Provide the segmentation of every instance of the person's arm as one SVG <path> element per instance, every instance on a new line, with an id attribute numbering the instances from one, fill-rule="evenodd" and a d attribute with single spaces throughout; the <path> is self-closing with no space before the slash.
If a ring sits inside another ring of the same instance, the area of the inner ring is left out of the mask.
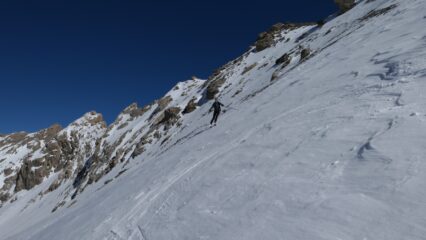
<path id="1" fill-rule="evenodd" d="M 220 102 L 219 103 L 220 105 L 224 107 L 225 105 Z"/>

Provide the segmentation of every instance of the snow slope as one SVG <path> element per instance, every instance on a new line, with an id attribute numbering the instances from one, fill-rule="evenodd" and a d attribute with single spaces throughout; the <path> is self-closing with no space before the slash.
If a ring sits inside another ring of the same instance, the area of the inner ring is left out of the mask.
<path id="1" fill-rule="evenodd" d="M 30 191 L 18 193 L 17 200 L 0 208 L 0 239 L 211 239 L 384 239 L 425 239 L 426 231 L 426 96 L 426 2 L 422 0 L 377 0 L 359 2 L 355 8 L 332 19 L 323 26 L 305 26 L 280 32 L 276 45 L 259 52 L 252 49 L 220 70 L 225 81 L 220 90 L 221 101 L 229 108 L 220 116 L 218 127 L 208 127 L 210 102 L 205 99 L 205 90 L 210 81 L 193 80 L 182 83 L 165 95 L 172 98 L 166 106 L 183 108 L 194 96 L 202 104 L 193 112 L 183 115 L 166 125 L 161 124 L 165 115 L 161 100 L 141 110 L 134 104 L 124 111 L 100 139 L 93 162 L 86 169 L 80 181 L 66 184 L 28 205 Z M 288 65 L 274 64 L 285 53 L 292 57 Z M 311 56 L 301 60 L 301 50 L 310 48 Z M 71 190 L 76 192 L 73 197 L 60 195 Z M 57 211 L 51 212 L 60 200 L 64 203 Z"/>

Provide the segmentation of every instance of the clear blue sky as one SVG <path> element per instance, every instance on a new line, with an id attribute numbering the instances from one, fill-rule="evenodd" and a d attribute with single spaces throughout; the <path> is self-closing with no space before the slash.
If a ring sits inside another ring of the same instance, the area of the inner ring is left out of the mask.
<path id="1" fill-rule="evenodd" d="M 336 9 L 332 0 L 266 0 L 254 2 L 222 0 L 208 1 L 92 0 L 37 0 L 1 0 L 0 5 L 0 80 L 1 85 L 0 104 L 0 133 L 7 133 L 17 131 L 35 131 L 55 123 L 65 126 L 88 111 L 95 110 L 103 114 L 109 124 L 124 108 L 133 102 L 144 105 L 164 95 L 176 82 L 189 79 L 193 75 L 204 78 L 208 77 L 213 70 L 243 53 L 254 41 L 258 33 L 267 29 L 276 22 L 295 21 L 315 21 L 334 13 Z"/>

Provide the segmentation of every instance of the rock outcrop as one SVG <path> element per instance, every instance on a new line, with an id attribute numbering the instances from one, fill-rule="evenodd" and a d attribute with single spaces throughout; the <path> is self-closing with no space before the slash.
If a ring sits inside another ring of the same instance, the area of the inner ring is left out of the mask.
<path id="1" fill-rule="evenodd" d="M 191 99 L 188 103 L 184 109 L 182 113 L 185 114 L 187 114 L 193 112 L 197 107 L 197 100 L 195 97 Z"/>
<path id="2" fill-rule="evenodd" d="M 33 165 L 33 161 L 24 161 L 24 163 L 17 175 L 16 181 L 15 192 L 18 192 L 22 190 L 28 190 L 41 183 L 42 183 L 44 177 L 48 175 L 49 168 L 45 166 L 37 166 L 38 164 Z M 35 170 L 32 170 L 33 167 L 36 167 Z"/>
<path id="3" fill-rule="evenodd" d="M 219 92 L 220 87 L 225 83 L 225 78 L 219 78 L 210 82 L 210 83 L 207 88 L 206 92 L 206 96 L 208 100 L 210 100 L 214 99 Z"/>
<path id="4" fill-rule="evenodd" d="M 308 22 L 306 23 L 278 23 L 273 25 L 268 31 L 260 33 L 254 45 L 255 47 L 256 52 L 260 52 L 266 49 L 271 47 L 275 44 L 277 39 L 279 39 L 280 35 L 283 31 L 289 31 L 302 27 L 312 25 L 316 25 L 316 23 Z"/>
<path id="5" fill-rule="evenodd" d="M 259 34 L 257 39 L 255 43 L 255 47 L 257 52 L 263 51 L 264 50 L 270 47 L 275 43 L 274 38 L 274 34 L 269 32 L 263 32 Z"/>
<path id="6" fill-rule="evenodd" d="M 286 53 L 281 56 L 281 57 L 277 59 L 275 63 L 276 65 L 280 65 L 280 64 L 284 66 L 282 67 L 288 66 L 286 65 L 290 64 L 291 60 L 291 56 L 287 53 Z"/>
<path id="7" fill-rule="evenodd" d="M 341 12 L 343 13 L 349 10 L 354 7 L 356 3 L 355 4 L 355 0 L 334 0 L 334 1 L 338 6 Z"/>
<path id="8" fill-rule="evenodd" d="M 92 155 L 95 149 L 95 143 L 104 133 L 106 129 L 106 125 L 101 115 L 91 111 L 64 129 L 56 124 L 48 128 L 32 134 L 22 133 L 12 134 L 4 137 L 0 143 L 3 144 L 2 153 L 6 157 L 6 161 L 10 161 L 10 167 L 6 168 L 3 173 L 6 178 L 3 183 L 0 193 L 2 196 L 1 201 L 5 202 L 16 193 L 25 190 L 29 190 L 39 185 L 53 174 L 57 172 L 57 177 L 46 191 L 52 191 L 60 186 L 64 180 L 72 178 L 77 174 L 76 170 L 83 164 L 86 158 Z"/>
<path id="9" fill-rule="evenodd" d="M 311 54 L 311 50 L 308 48 L 302 48 L 300 55 L 301 62 L 302 61 L 303 61 L 307 59 Z"/>
<path id="10" fill-rule="evenodd" d="M 179 118 L 179 114 L 181 111 L 182 110 L 178 107 L 173 107 L 166 109 L 162 118 L 159 123 L 160 124 L 166 124 L 164 125 L 170 126 L 176 123 Z"/>

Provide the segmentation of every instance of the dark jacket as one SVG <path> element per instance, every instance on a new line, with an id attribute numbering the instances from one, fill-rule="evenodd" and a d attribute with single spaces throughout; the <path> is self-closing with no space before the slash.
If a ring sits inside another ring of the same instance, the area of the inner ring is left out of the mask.
<path id="1" fill-rule="evenodd" d="M 223 104 L 218 101 L 215 101 L 212 106 L 211 105 L 210 111 L 213 110 L 216 112 L 220 112 L 221 110 L 221 106 L 225 106 Z"/>

